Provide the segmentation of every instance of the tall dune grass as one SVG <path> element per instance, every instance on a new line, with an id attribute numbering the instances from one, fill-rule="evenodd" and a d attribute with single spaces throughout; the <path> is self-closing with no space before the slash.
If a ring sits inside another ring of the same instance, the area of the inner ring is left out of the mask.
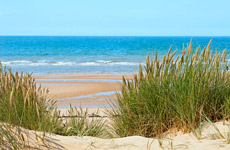
<path id="1" fill-rule="evenodd" d="M 94 119 L 90 121 L 87 117 L 87 112 L 83 111 L 78 111 L 75 109 L 79 116 L 77 118 L 73 117 L 70 121 L 65 119 L 61 117 L 59 112 L 57 109 L 56 100 L 50 100 L 45 98 L 49 90 L 41 87 L 41 85 L 38 87 L 34 79 L 31 74 L 20 72 L 12 73 L 10 68 L 2 67 L 0 62 L 0 148 L 11 149 L 20 149 L 25 148 L 23 135 L 20 134 L 21 127 L 27 129 L 38 131 L 44 131 L 44 137 L 46 132 L 50 133 L 54 133 L 64 135 L 70 135 L 81 136 L 85 135 L 90 136 L 101 136 L 103 135 L 102 131 L 104 131 L 104 122 L 100 119 Z M 73 114 L 73 107 L 66 113 L 70 116 L 74 115 Z M 83 115 L 83 118 L 78 118 Z M 27 142 L 27 148 L 29 145 Z"/>
<path id="2" fill-rule="evenodd" d="M 56 102 L 52 100 L 46 100 L 45 96 L 49 91 L 40 87 L 37 88 L 35 81 L 31 76 L 31 74 L 24 74 L 22 73 L 18 74 L 17 71 L 14 75 L 9 68 L 7 72 L 7 68 L 0 66 L 0 113 L 1 111 L 0 117 L 0 121 L 17 126 L 20 126 L 28 129 L 35 130 L 47 131 L 51 132 L 55 128 L 54 126 L 59 122 L 55 116 L 52 116 L 57 113 L 53 113 L 56 107 Z"/>
<path id="3" fill-rule="evenodd" d="M 2 67 L 0 62 L 0 133 L 0 147 L 6 149 L 25 149 L 25 140 L 24 136 L 20 133 L 22 129 L 21 127 L 28 129 L 37 131 L 54 132 L 59 125 L 61 121 L 57 118 L 58 113 L 56 109 L 56 102 L 52 100 L 46 100 L 46 95 L 49 91 L 40 87 L 37 88 L 35 81 L 30 74 L 21 72 L 20 75 L 18 72 L 12 73 L 10 68 Z"/>
<path id="4" fill-rule="evenodd" d="M 207 47 L 201 50 L 200 45 L 193 53 L 192 48 L 192 40 L 185 49 L 184 45 L 181 54 L 175 57 L 176 51 L 171 54 L 172 46 L 170 48 L 168 52 L 161 61 L 157 57 L 157 52 L 155 51 L 155 59 L 150 61 L 148 54 L 146 60 L 146 64 L 143 71 L 141 64 L 139 66 L 139 74 L 134 76 L 131 81 L 123 77 L 122 94 L 117 95 L 119 107 L 114 108 L 109 114 L 114 124 L 113 129 L 116 135 L 121 136 L 142 135 L 140 136 L 153 137 L 159 136 L 172 127 L 185 132 L 193 131 L 197 135 L 197 130 L 203 121 L 210 120 L 214 122 L 222 119 L 224 120 L 229 118 L 230 90 L 229 74 L 227 70 L 226 53 L 225 49 L 222 54 L 215 52 L 214 54 L 211 49 L 211 40 Z"/>

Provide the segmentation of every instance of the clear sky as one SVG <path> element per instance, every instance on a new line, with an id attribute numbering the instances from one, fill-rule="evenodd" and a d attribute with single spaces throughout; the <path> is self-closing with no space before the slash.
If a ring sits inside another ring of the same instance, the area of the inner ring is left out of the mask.
<path id="1" fill-rule="evenodd" d="M 62 35 L 85 36 L 211 36 L 230 36 L 230 0 L 0 0 L 0 35 Z"/>

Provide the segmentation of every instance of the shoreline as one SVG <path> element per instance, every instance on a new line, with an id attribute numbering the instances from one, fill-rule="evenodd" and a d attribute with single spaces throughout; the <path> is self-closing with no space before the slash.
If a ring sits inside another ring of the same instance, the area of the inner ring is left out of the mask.
<path id="1" fill-rule="evenodd" d="M 94 108 L 108 107 L 109 105 L 108 100 L 114 100 L 117 92 L 119 93 L 120 87 L 122 80 L 122 76 L 118 75 L 110 74 L 48 74 L 44 75 L 33 75 L 38 86 L 40 83 L 42 87 L 46 88 L 50 91 L 47 96 L 48 99 L 53 99 L 57 100 L 58 108 L 69 108 L 70 104 L 75 107 Z"/>

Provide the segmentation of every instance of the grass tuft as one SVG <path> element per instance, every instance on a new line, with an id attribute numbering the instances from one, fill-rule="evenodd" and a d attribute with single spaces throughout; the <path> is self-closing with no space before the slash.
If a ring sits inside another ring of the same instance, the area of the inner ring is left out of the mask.
<path id="1" fill-rule="evenodd" d="M 84 110 L 81 108 L 74 108 L 70 106 L 70 108 L 67 113 L 70 118 L 65 119 L 67 120 L 62 120 L 66 123 L 61 124 L 55 133 L 58 134 L 68 136 L 85 136 L 102 137 L 100 138 L 106 137 L 106 133 L 105 126 L 106 120 L 102 118 L 98 117 L 93 117 L 89 118 L 88 115 L 89 115 L 88 110 L 89 109 Z"/>
<path id="2" fill-rule="evenodd" d="M 102 119 L 88 118 L 88 110 L 85 111 L 82 109 L 79 110 L 72 108 L 68 111 L 68 115 L 72 116 L 76 114 L 81 117 L 73 117 L 70 119 L 66 119 L 60 116 L 60 113 L 57 108 L 56 100 L 45 99 L 47 94 L 48 94 L 49 90 L 41 87 L 41 84 L 38 88 L 34 78 L 33 79 L 31 74 L 21 72 L 20 75 L 18 72 L 12 73 L 10 68 L 2 67 L 0 62 L 0 126 L 0 147 L 3 147 L 7 149 L 25 149 L 25 147 L 29 147 L 29 143 L 25 141 L 24 135 L 20 132 L 22 128 L 37 131 L 43 131 L 43 140 L 47 133 L 53 133 L 70 136 L 92 136 L 103 137 L 105 132 L 104 126 L 106 121 Z M 38 141 L 37 138 L 32 140 Z M 15 129 L 10 129 L 13 127 Z"/>
<path id="3" fill-rule="evenodd" d="M 138 75 L 134 75 L 133 80 L 128 80 L 123 76 L 122 93 L 117 95 L 117 102 L 120 107 L 115 107 L 115 103 L 113 104 L 114 108 L 109 114 L 113 124 L 113 129 L 116 135 L 122 137 L 127 136 L 138 135 L 148 137 L 157 137 L 162 135 L 166 131 L 171 128 L 175 128 L 184 132 L 192 132 L 196 133 L 196 129 L 199 128 L 202 122 L 208 120 L 215 122 L 220 120 L 229 118 L 229 107 L 230 91 L 229 72 L 227 71 L 226 50 L 221 53 L 213 55 L 211 48 L 211 41 L 209 42 L 207 47 L 200 53 L 200 45 L 194 53 L 193 51 L 192 40 L 185 49 L 184 45 L 181 54 L 175 57 L 176 51 L 172 52 L 172 47 L 170 47 L 169 51 L 163 58 L 161 62 L 157 57 L 157 52 L 155 52 L 155 60 L 149 60 L 149 55 L 147 55 L 145 69 L 143 70 L 141 64 L 139 66 L 139 71 Z"/>

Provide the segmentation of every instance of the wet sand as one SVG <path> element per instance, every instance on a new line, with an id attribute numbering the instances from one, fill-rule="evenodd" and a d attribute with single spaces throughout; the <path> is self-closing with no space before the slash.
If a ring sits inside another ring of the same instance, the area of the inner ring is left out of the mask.
<path id="1" fill-rule="evenodd" d="M 122 77 L 120 75 L 104 74 L 100 74 L 102 75 L 97 74 L 93 75 L 94 74 L 87 75 L 89 74 L 83 74 L 67 75 L 61 74 L 63 75 L 36 75 L 34 76 L 36 80 L 37 84 L 41 84 L 43 86 L 41 87 L 49 88 L 49 93 L 47 96 L 48 99 L 56 99 L 59 108 L 68 108 L 70 104 L 73 106 L 80 107 L 78 106 L 85 107 L 105 107 L 109 106 L 108 101 L 109 100 L 111 100 L 115 98 L 116 92 L 119 92 Z"/>

